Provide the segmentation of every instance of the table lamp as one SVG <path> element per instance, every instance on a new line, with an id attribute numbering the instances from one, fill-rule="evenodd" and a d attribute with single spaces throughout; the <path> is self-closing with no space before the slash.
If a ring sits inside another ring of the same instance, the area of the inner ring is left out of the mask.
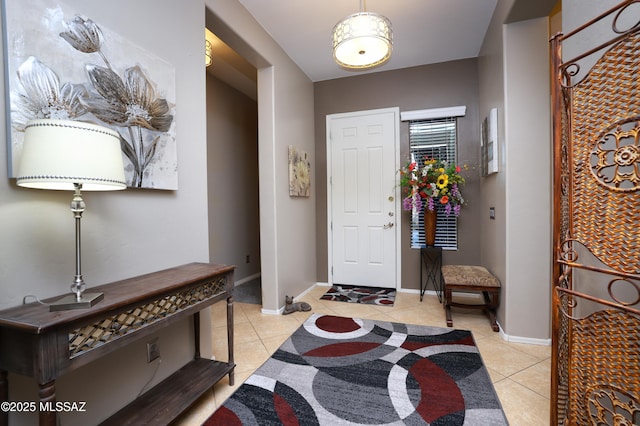
<path id="1" fill-rule="evenodd" d="M 18 168 L 17 185 L 30 188 L 75 191 L 71 203 L 71 210 L 75 219 L 75 229 L 76 273 L 71 289 L 72 293 L 49 305 L 51 311 L 89 308 L 104 298 L 102 293 L 83 293 L 86 287 L 81 270 L 81 218 L 86 206 L 80 191 L 98 191 L 121 190 L 126 188 L 119 133 L 98 125 L 83 122 L 52 119 L 37 119 L 29 122 L 25 128 L 22 153 Z"/>

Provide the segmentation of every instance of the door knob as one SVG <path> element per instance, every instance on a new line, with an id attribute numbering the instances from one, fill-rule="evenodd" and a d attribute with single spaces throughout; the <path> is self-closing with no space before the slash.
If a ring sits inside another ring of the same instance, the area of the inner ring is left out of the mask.
<path id="1" fill-rule="evenodd" d="M 394 225 L 394 223 L 390 222 L 382 227 L 384 228 L 382 229 L 388 229 L 393 227 Z"/>

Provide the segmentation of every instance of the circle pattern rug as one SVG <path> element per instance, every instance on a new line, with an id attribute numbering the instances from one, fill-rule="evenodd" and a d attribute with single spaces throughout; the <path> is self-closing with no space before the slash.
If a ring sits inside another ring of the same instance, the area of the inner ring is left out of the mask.
<path id="1" fill-rule="evenodd" d="M 422 425 L 508 425 L 507 421 L 470 331 L 314 314 L 254 373 L 250 376 L 204 424 L 209 425 Z"/>

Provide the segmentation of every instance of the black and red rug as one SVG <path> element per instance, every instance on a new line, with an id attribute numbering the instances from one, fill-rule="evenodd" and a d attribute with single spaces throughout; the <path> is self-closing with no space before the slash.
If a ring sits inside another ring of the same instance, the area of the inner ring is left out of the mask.
<path id="1" fill-rule="evenodd" d="M 320 299 L 325 300 L 340 301 L 344 302 L 393 306 L 396 294 L 396 290 L 392 288 L 371 287 L 350 285 L 334 284 L 329 291 L 324 294 Z"/>
<path id="2" fill-rule="evenodd" d="M 250 376 L 204 424 L 208 426 L 219 425 L 403 425 L 508 425 L 507 421 L 472 336 L 468 331 L 313 314 L 254 374 Z"/>

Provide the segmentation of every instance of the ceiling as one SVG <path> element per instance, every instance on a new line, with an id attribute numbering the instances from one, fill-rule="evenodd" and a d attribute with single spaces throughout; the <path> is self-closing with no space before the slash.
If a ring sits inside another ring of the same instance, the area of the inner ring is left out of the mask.
<path id="1" fill-rule="evenodd" d="M 388 63 L 370 72 L 376 72 L 467 58 L 477 57 L 498 0 L 365 0 L 362 5 L 366 11 L 378 13 L 387 17 L 392 23 L 394 44 L 392 56 Z M 360 0 L 238 0 L 313 82 L 362 74 L 362 71 L 347 71 L 338 67 L 332 56 L 332 28 L 347 16 L 360 11 Z"/>
<path id="2" fill-rule="evenodd" d="M 213 33 L 209 29 L 205 28 L 205 39 L 211 43 L 212 47 L 212 65 L 207 67 L 207 72 L 234 88 L 240 91 L 254 100 L 257 100 L 257 69 L 237 53 Z"/>
<path id="3" fill-rule="evenodd" d="M 238 0 L 313 82 L 448 61 L 477 57 L 498 0 L 363 0 L 365 11 L 378 13 L 387 17 L 392 22 L 394 46 L 390 61 L 376 69 L 365 71 L 349 71 L 341 69 L 334 61 L 332 55 L 332 28 L 347 16 L 360 11 L 360 0 Z M 255 93 L 255 70 L 242 58 L 229 59 L 234 63 L 224 64 L 225 58 L 232 58 L 235 53 L 219 40 L 214 44 L 214 64 L 208 71 L 237 88 L 239 84 L 231 83 L 233 68 L 242 65 L 239 76 L 242 92 Z M 546 16 L 558 0 L 514 0 L 510 14 L 515 17 L 511 20 L 528 19 L 538 16 Z"/>

